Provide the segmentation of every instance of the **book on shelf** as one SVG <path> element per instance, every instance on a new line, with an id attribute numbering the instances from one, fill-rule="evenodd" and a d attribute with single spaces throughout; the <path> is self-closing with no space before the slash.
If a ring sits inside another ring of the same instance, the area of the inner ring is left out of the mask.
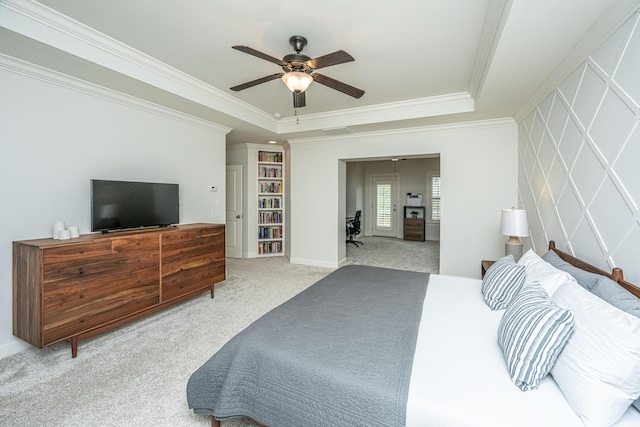
<path id="1" fill-rule="evenodd" d="M 259 193 L 282 193 L 282 183 L 280 182 L 259 182 Z"/>
<path id="2" fill-rule="evenodd" d="M 278 211 L 267 211 L 263 212 L 259 212 L 259 224 L 282 224 L 282 212 Z"/>
<path id="3" fill-rule="evenodd" d="M 282 226 L 278 225 L 279 226 L 258 226 L 258 239 L 280 239 L 283 237 Z"/>
<path id="4" fill-rule="evenodd" d="M 265 166 L 260 166 L 259 169 L 259 177 L 262 178 L 282 178 L 282 169 L 281 167 Z"/>
<path id="5" fill-rule="evenodd" d="M 258 158 L 259 162 L 280 163 L 282 163 L 282 153 L 278 152 L 271 152 L 259 151 L 258 154 Z"/>
<path id="6" fill-rule="evenodd" d="M 280 209 L 281 207 L 281 199 L 277 197 L 272 198 L 268 198 L 262 197 L 264 198 L 259 198 L 258 203 L 258 208 L 261 209 Z"/>
<path id="7" fill-rule="evenodd" d="M 266 242 L 260 242 L 258 245 L 258 254 L 275 254 L 282 253 L 282 242 L 278 241 L 270 241 Z"/>

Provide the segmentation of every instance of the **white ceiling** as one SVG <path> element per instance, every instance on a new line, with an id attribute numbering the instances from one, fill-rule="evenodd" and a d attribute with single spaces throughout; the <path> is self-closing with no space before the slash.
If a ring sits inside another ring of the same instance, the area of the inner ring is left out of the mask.
<path id="1" fill-rule="evenodd" d="M 232 142 L 263 143 L 270 139 L 282 142 L 289 138 L 323 135 L 322 129 L 345 127 L 357 132 L 492 118 L 518 117 L 585 57 L 638 2 L 629 0 L 397 0 L 297 2 L 282 0 L 42 0 L 38 3 L 21 0 L 0 0 L 0 52 L 233 128 L 227 139 Z M 314 82 L 307 91 L 305 107 L 298 110 L 299 125 L 295 121 L 291 93 L 278 79 L 240 92 L 232 92 L 229 87 L 282 71 L 277 65 L 232 49 L 231 45 L 246 45 L 277 58 L 293 52 L 288 42 L 291 35 L 303 35 L 309 42 L 303 53 L 313 58 L 341 49 L 351 54 L 356 61 L 322 69 L 321 73 L 366 91 L 362 98 L 355 99 Z M 283 116 L 279 121 L 272 116 L 276 112 Z"/>

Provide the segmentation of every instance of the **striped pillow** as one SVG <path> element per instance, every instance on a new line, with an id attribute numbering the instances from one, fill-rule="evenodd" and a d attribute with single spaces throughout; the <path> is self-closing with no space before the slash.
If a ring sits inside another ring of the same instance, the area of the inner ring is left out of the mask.
<path id="1" fill-rule="evenodd" d="M 503 351 L 506 363 L 513 383 L 523 391 L 537 389 L 541 380 L 548 374 L 568 340 L 574 329 L 574 318 L 571 311 L 560 308 L 550 298 L 546 292 L 538 283 L 535 282 L 524 287 L 509 306 L 505 312 L 498 328 L 498 342 Z"/>
<path id="2" fill-rule="evenodd" d="M 498 259 L 486 272 L 482 282 L 482 292 L 487 305 L 493 310 L 497 310 L 506 308 L 514 297 L 518 294 L 525 281 L 525 266 L 516 264 L 512 254 Z"/>

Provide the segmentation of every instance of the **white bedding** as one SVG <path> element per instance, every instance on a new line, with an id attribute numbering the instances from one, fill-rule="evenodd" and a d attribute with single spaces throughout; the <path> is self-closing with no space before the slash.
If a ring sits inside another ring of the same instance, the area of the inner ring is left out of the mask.
<path id="1" fill-rule="evenodd" d="M 482 297 L 480 280 L 432 274 L 430 278 L 424 305 L 413 363 L 407 406 L 406 423 L 407 427 L 468 426 L 584 426 L 571 408 L 551 376 L 545 378 L 537 390 L 522 392 L 511 382 L 502 353 L 497 341 L 497 329 L 504 310 L 491 311 Z M 640 412 L 630 407 L 615 427 L 640 426 Z"/>

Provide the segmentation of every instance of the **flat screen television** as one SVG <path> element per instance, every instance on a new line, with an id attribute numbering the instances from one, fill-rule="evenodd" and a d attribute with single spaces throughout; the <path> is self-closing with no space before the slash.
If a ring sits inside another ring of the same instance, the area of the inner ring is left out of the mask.
<path id="1" fill-rule="evenodd" d="M 91 227 L 93 232 L 100 231 L 104 233 L 114 230 L 121 230 L 148 227 L 161 227 L 179 223 L 179 184 L 138 182 L 122 181 L 98 180 L 92 179 L 91 184 Z"/>

